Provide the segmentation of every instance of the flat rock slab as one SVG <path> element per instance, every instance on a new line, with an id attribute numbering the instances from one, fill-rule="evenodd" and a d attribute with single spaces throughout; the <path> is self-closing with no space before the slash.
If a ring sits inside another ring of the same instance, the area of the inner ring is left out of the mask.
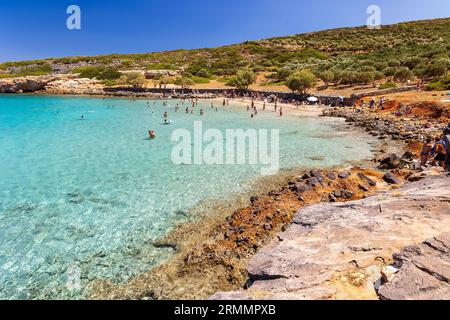
<path id="1" fill-rule="evenodd" d="M 218 293 L 210 299 L 223 299 L 241 297 L 247 299 L 345 299 L 356 295 L 347 295 L 340 285 L 336 285 L 335 279 L 356 271 L 361 272 L 362 276 L 358 284 L 360 290 L 372 290 L 375 298 L 374 283 L 378 275 L 369 275 L 365 270 L 380 270 L 382 266 L 392 262 L 392 255 L 406 246 L 414 245 L 433 237 L 450 231 L 450 178 L 443 176 L 427 177 L 419 182 L 410 183 L 399 189 L 381 193 L 375 196 L 362 200 L 343 203 L 324 203 L 303 208 L 297 213 L 285 232 L 279 233 L 278 238 L 255 255 L 247 267 L 249 277 L 253 284 L 249 289 L 231 293 Z M 440 265 L 443 260 L 420 260 L 424 263 L 435 263 Z M 407 298 L 398 296 L 386 294 L 386 298 Z M 441 272 L 443 277 L 448 277 L 448 273 Z"/>
<path id="2" fill-rule="evenodd" d="M 401 267 L 400 271 L 397 273 L 393 279 L 380 287 L 379 294 L 382 299 L 391 300 L 436 300 L 434 299 L 446 300 L 450 299 L 450 232 L 428 240 L 419 245 L 406 247 L 399 254 L 395 254 L 394 257 L 397 265 Z"/>

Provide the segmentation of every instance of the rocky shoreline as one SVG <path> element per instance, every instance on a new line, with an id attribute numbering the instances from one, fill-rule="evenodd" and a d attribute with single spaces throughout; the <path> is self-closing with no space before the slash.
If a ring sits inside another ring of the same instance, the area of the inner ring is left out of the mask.
<path id="1" fill-rule="evenodd" d="M 242 290 L 215 294 L 210 299 L 307 299 L 448 299 L 450 286 L 449 281 L 450 239 L 448 235 L 450 218 L 450 178 L 441 175 L 427 178 L 421 181 L 409 184 L 397 190 L 379 193 L 363 200 L 347 202 L 343 204 L 323 203 L 307 207 L 298 211 L 286 231 L 280 233 L 274 241 L 256 254 L 251 260 L 247 268 L 251 285 L 247 290 Z"/>
<path id="2" fill-rule="evenodd" d="M 450 243 L 448 223 L 450 216 L 450 179 L 438 168 L 424 169 L 413 160 L 420 141 L 439 133 L 441 128 L 440 122 L 430 123 L 430 119 L 401 119 L 369 113 L 358 113 L 353 110 L 340 108 L 324 110 L 324 115 L 343 117 L 349 122 L 384 140 L 405 141 L 405 153 L 401 156 L 392 153 L 375 160 L 379 176 L 385 183 L 403 187 L 389 191 L 380 191 L 362 200 L 351 201 L 344 204 L 336 203 L 336 191 L 329 194 L 328 199 L 322 199 L 320 204 L 308 206 L 297 211 L 288 227 L 277 236 L 269 245 L 262 248 L 250 261 L 246 269 L 248 276 L 248 288 L 236 291 L 215 293 L 210 299 L 220 300 L 235 299 L 247 300 L 262 299 L 447 299 L 450 291 L 449 279 Z M 367 186 L 380 186 L 375 177 L 357 174 L 366 183 L 358 187 L 365 191 L 371 191 Z M 340 196 L 351 198 L 351 192 L 336 190 Z"/>

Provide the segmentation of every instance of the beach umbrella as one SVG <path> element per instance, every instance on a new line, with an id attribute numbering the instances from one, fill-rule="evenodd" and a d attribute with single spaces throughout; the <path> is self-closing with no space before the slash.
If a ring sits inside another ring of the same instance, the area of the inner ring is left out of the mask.
<path id="1" fill-rule="evenodd" d="M 317 102 L 319 99 L 316 97 L 310 97 L 306 99 L 310 102 Z"/>

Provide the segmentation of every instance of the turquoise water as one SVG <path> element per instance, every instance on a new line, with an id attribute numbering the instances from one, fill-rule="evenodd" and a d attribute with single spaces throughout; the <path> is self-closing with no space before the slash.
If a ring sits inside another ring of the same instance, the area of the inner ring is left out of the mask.
<path id="1" fill-rule="evenodd" d="M 260 167 L 219 165 L 214 166 L 174 165 L 170 157 L 174 143 L 170 140 L 173 129 L 180 128 L 192 130 L 194 121 L 203 120 L 204 128 L 255 128 L 280 129 L 280 160 L 282 168 L 305 166 L 330 166 L 370 156 L 370 147 L 365 136 L 348 137 L 328 120 L 287 115 L 281 118 L 266 110 L 252 120 L 242 106 L 219 108 L 218 113 L 212 110 L 208 101 L 199 104 L 205 106 L 206 116 L 186 114 L 183 108 L 177 113 L 161 101 L 91 98 L 0 95 L 0 299 L 67 298 L 82 298 L 86 287 L 94 279 L 109 279 L 115 282 L 122 282 L 144 271 L 170 255 L 170 251 L 151 247 L 151 241 L 168 232 L 175 222 L 185 219 L 188 210 L 204 200 L 222 199 L 231 194 L 245 190 L 260 173 Z M 172 126 L 162 126 L 162 112 L 169 110 Z M 159 137 L 152 141 L 145 140 L 149 129 L 154 129 Z M 173 106 L 181 101 L 172 100 L 168 103 Z M 323 161 L 313 160 L 316 156 L 324 157 Z M 85 120 L 79 120 L 83 113 Z"/>

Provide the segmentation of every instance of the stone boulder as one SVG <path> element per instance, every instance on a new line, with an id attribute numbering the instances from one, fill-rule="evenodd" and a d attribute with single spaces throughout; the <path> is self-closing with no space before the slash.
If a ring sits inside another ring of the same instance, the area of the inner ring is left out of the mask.
<path id="1" fill-rule="evenodd" d="M 380 162 L 379 169 L 387 170 L 400 168 L 404 168 L 407 164 L 407 162 L 395 154 L 391 154 L 381 160 Z"/>
<path id="2" fill-rule="evenodd" d="M 394 255 L 396 266 L 400 267 L 400 271 L 388 282 L 380 287 L 378 293 L 382 299 L 391 300 L 450 300 L 450 233 L 447 233 L 425 241 L 419 245 L 409 246 L 405 248 L 398 254 Z"/>
<path id="3" fill-rule="evenodd" d="M 44 90 L 47 85 L 51 80 L 51 77 L 22 77 L 16 78 L 5 79 L 2 81 L 0 81 L 0 93 L 26 93 L 40 91 Z"/>
<path id="4" fill-rule="evenodd" d="M 396 184 L 398 185 L 402 183 L 401 179 L 399 178 L 391 172 L 387 172 L 383 177 L 383 180 L 388 183 L 391 184 Z"/>

